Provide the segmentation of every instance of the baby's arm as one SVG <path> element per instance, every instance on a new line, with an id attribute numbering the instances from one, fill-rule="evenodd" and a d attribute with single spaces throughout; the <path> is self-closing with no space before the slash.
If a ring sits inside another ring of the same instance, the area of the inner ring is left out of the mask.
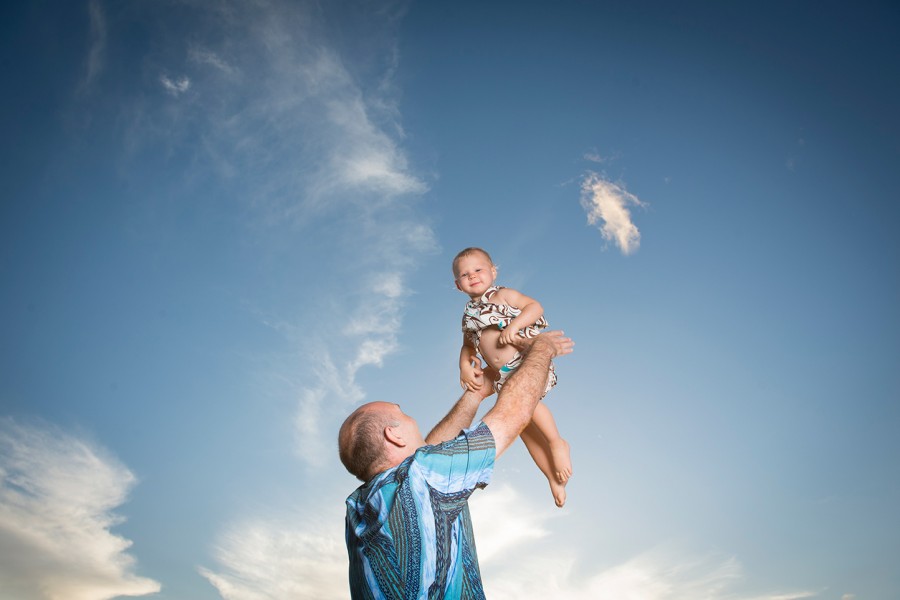
<path id="1" fill-rule="evenodd" d="M 504 288 L 501 290 L 502 296 L 499 300 L 504 304 L 519 308 L 520 312 L 519 316 L 511 320 L 509 324 L 502 330 L 499 340 L 501 344 L 511 344 L 515 342 L 518 336 L 518 331 L 523 328 L 534 324 L 543 314 L 543 309 L 540 303 L 536 300 L 510 288 Z"/>
<path id="2" fill-rule="evenodd" d="M 459 364 L 460 368 L 460 383 L 463 388 L 469 391 L 477 391 L 482 385 L 480 377 L 482 375 L 481 362 L 476 350 L 466 339 L 464 334 L 463 344 L 461 348 Z"/>

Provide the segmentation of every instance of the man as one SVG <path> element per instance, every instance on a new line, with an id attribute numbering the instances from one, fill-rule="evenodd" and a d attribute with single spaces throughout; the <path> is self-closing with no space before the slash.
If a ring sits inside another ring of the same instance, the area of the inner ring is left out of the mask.
<path id="1" fill-rule="evenodd" d="M 524 362 L 503 387 L 496 403 L 477 427 L 468 430 L 482 400 L 493 393 L 491 383 L 482 379 L 477 390 L 465 392 L 449 412 L 424 439 L 414 419 L 404 414 L 398 405 L 378 401 L 361 406 L 346 419 L 339 432 L 340 457 L 348 471 L 364 482 L 347 500 L 346 539 L 350 561 L 350 586 L 353 599 L 398 599 L 417 598 L 484 599 L 467 500 L 473 490 L 488 485 L 496 458 L 505 451 L 531 420 L 532 414 L 544 391 L 551 359 L 572 352 L 573 342 L 560 332 L 547 332 L 529 340 L 521 340 Z"/>

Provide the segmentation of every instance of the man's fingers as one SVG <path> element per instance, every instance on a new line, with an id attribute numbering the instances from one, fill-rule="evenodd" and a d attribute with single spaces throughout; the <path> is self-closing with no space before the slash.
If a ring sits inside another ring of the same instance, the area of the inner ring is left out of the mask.
<path id="1" fill-rule="evenodd" d="M 572 339 L 565 336 L 563 331 L 555 330 L 542 333 L 538 338 L 542 338 L 546 341 L 551 343 L 554 349 L 555 356 L 559 356 L 571 353 L 573 351 L 574 343 Z"/>

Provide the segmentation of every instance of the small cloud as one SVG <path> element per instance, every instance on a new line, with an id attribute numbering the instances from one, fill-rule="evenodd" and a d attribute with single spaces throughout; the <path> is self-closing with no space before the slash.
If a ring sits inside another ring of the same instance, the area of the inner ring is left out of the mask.
<path id="1" fill-rule="evenodd" d="M 53 427 L 25 425 L 3 417 L 0 421 L 0 557 L 0 587 L 3 597 L 13 597 L 19 600 L 44 600 L 56 598 L 71 600 L 100 600 L 120 596 L 139 596 L 159 592 L 160 583 L 134 574 L 134 558 L 125 553 L 132 543 L 109 530 L 123 520 L 111 511 L 124 502 L 135 481 L 134 474 L 99 448 Z"/>
<path id="2" fill-rule="evenodd" d="M 639 248 L 641 237 L 638 228 L 632 223 L 629 205 L 643 207 L 647 205 L 619 185 L 606 180 L 594 172 L 588 172 L 582 183 L 581 203 L 587 214 L 589 225 L 598 224 L 603 239 L 618 246 L 621 252 L 626 255 L 631 254 Z"/>
<path id="3" fill-rule="evenodd" d="M 199 571 L 218 591 L 224 600 L 258 600 L 278 598 L 315 598 L 325 600 L 344 600 L 348 597 L 347 582 L 347 553 L 344 541 L 342 505 L 336 502 L 333 507 L 318 511 L 315 519 L 307 514 L 252 520 L 237 524 L 221 537 L 214 550 L 215 559 L 219 566 L 215 569 L 200 567 Z"/>
<path id="4" fill-rule="evenodd" d="M 851 593 L 847 593 L 842 595 L 841 600 L 854 600 L 856 599 L 856 595 Z"/>
<path id="5" fill-rule="evenodd" d="M 183 76 L 175 81 L 164 75 L 160 76 L 160 82 L 166 90 L 169 93 L 176 97 L 185 92 L 190 88 L 191 83 L 189 77 Z"/>

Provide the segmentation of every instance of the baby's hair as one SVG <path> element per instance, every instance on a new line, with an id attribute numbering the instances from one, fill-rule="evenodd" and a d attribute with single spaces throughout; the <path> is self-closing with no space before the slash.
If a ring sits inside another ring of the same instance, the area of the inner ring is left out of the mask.
<path id="1" fill-rule="evenodd" d="M 455 277 L 457 274 L 457 263 L 462 258 L 476 253 L 480 253 L 485 256 L 491 265 L 493 266 L 494 264 L 488 252 L 481 248 L 477 247 L 468 247 L 459 252 L 454 258 L 452 262 L 452 271 Z"/>

